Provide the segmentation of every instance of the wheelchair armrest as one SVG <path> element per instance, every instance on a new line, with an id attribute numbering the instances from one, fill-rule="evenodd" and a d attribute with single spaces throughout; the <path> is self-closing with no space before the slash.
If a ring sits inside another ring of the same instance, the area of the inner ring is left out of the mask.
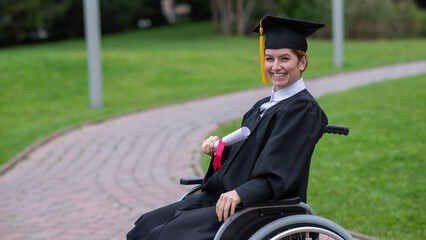
<path id="1" fill-rule="evenodd" d="M 233 216 L 227 219 L 222 225 L 218 231 L 214 239 L 247 239 L 251 236 L 261 227 L 271 222 L 286 216 L 301 214 L 315 215 L 315 213 L 306 203 L 302 202 L 300 197 L 289 197 L 289 198 L 267 201 L 255 204 L 242 208 L 238 209 Z"/>
<path id="2" fill-rule="evenodd" d="M 349 133 L 349 128 L 344 126 L 332 125 L 326 125 L 323 130 L 323 133 L 330 133 L 335 134 L 346 135 L 346 137 Z"/>
<path id="3" fill-rule="evenodd" d="M 202 184 L 204 179 L 204 177 L 191 177 L 189 178 L 181 178 L 180 180 L 180 184 L 183 185 L 191 185 Z"/>
<path id="4" fill-rule="evenodd" d="M 251 206 L 249 207 L 255 207 L 272 206 L 291 205 L 299 204 L 301 202 L 301 198 L 298 196 L 294 197 L 292 197 L 275 200 L 272 200 L 259 203 L 254 204 Z"/>

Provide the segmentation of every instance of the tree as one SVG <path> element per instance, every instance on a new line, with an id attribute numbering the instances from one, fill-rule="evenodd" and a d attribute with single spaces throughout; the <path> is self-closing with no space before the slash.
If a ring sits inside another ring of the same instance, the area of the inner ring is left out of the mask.
<path id="1" fill-rule="evenodd" d="M 30 43 L 80 37 L 84 35 L 84 25 L 82 0 L 0 0 L 0 47 L 25 43 Z M 137 27 L 137 21 L 140 19 L 150 19 L 153 25 L 158 25 L 167 24 L 166 20 L 162 14 L 160 1 L 156 0 L 106 0 L 100 2 L 102 25 L 102 33 L 107 33 L 120 31 Z"/>
<path id="2" fill-rule="evenodd" d="M 252 17 L 255 10 L 258 5 L 259 0 L 211 0 L 211 6 L 213 27 L 216 32 L 220 32 L 221 31 L 227 35 L 232 35 L 230 34 L 236 33 L 239 35 L 243 35 L 247 33 L 248 27 L 251 22 Z"/>
<path id="3" fill-rule="evenodd" d="M 20 1 L 8 0 L 2 0 L 0 3 L 0 46 L 6 45 L 10 43 L 19 43 L 23 42 L 27 39 L 31 38 L 31 35 L 35 33 L 42 25 L 43 19 L 43 13 L 39 11 L 32 11 L 32 9 L 39 9 L 41 5 L 40 0 L 29 0 L 24 2 Z"/>

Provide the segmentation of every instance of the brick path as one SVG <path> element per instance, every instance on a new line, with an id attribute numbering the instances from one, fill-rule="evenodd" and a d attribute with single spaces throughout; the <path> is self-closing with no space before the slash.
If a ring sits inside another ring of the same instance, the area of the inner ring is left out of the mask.
<path id="1" fill-rule="evenodd" d="M 239 118 L 256 100 L 269 94 L 270 87 L 266 87 L 151 109 L 121 116 L 101 122 L 83 125 L 68 131 L 62 132 L 27 154 L 26 159 L 0 176 L 0 238 L 4 240 L 23 239 L 27 240 L 50 239 L 91 239 L 123 239 L 128 230 L 132 228 L 134 220 L 143 212 L 176 201 L 187 188 L 177 184 L 180 177 L 200 175 L 201 171 L 198 165 L 199 146 L 209 132 L 217 127 L 219 123 Z M 426 72 L 426 61 L 421 61 L 329 76 L 306 81 L 307 87 L 316 97 L 375 81 L 399 78 L 403 76 L 420 74 Z M 220 110 L 214 107 L 221 104 Z"/>

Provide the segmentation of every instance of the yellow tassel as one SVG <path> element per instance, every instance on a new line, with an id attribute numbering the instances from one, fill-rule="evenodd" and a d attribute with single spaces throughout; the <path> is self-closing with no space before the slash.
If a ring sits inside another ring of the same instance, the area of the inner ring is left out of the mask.
<path id="1" fill-rule="evenodd" d="M 265 69 L 265 49 L 263 33 L 262 23 L 260 20 L 260 30 L 259 28 L 260 36 L 260 55 L 262 78 L 264 84 L 267 85 L 269 84 L 266 74 Z"/>

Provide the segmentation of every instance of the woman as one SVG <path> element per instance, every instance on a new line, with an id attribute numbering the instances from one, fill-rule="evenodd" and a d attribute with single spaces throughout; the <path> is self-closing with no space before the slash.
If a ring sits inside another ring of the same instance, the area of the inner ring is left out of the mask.
<path id="1" fill-rule="evenodd" d="M 184 200 L 142 215 L 136 222 L 134 228 L 127 235 L 127 239 L 213 239 L 222 222 L 234 214 L 237 205 L 244 207 L 263 201 L 298 195 L 306 203 L 307 186 L 310 161 L 315 145 L 322 135 L 322 130 L 327 123 L 327 118 L 318 104 L 305 88 L 302 75 L 308 64 L 306 37 L 325 25 L 323 24 L 266 16 L 253 31 L 260 32 L 262 77 L 266 85 L 268 77 L 273 84 L 271 96 L 260 100 L 244 115 L 242 124 L 251 130 L 250 136 L 245 140 L 224 148 L 221 161 L 221 166 L 218 170 L 211 164 L 203 182 L 202 193 L 190 196 Z M 213 146 L 218 137 L 212 136 L 205 140 L 202 146 L 203 153 L 214 155 Z M 263 41 L 263 31 L 266 35 L 266 42 Z"/>

